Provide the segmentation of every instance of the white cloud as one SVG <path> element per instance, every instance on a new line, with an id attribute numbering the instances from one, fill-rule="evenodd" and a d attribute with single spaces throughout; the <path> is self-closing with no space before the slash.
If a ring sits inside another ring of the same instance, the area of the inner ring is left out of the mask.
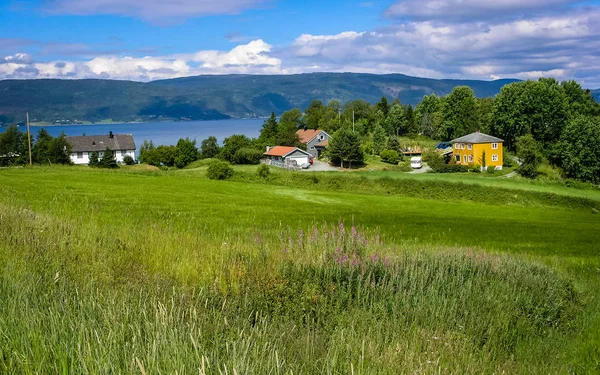
<path id="1" fill-rule="evenodd" d="M 270 45 L 261 40 L 256 40 L 246 44 L 237 46 L 229 51 L 206 50 L 186 55 L 150 56 L 139 58 L 127 56 L 99 56 L 87 61 L 70 61 L 32 62 L 27 54 L 18 54 L 7 56 L 0 60 L 0 79 L 23 78 L 100 78 L 145 81 L 203 74 L 231 74 L 236 73 L 259 74 L 281 74 L 287 72 L 281 68 L 281 60 L 270 55 L 271 49 Z"/>
<path id="2" fill-rule="evenodd" d="M 83 15 L 108 14 L 135 17 L 157 23 L 169 22 L 174 19 L 223 14 L 238 14 L 245 10 L 262 6 L 272 1 L 270 0 L 166 0 L 51 0 L 47 8 L 50 13 Z"/>

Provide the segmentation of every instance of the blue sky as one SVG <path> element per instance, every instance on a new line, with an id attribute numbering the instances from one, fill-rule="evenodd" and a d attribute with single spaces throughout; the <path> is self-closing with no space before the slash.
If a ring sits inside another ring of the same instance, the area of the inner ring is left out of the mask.
<path id="1" fill-rule="evenodd" d="M 0 79 L 21 78 L 97 78 L 128 79 L 141 81 L 202 74 L 291 74 L 317 71 L 387 73 L 401 73 L 425 77 L 478 79 L 555 77 L 559 79 L 578 79 L 585 87 L 600 88 L 600 1 L 560 0 L 409 0 L 369 1 L 335 0 L 328 1 L 252 0 L 0 0 Z"/>

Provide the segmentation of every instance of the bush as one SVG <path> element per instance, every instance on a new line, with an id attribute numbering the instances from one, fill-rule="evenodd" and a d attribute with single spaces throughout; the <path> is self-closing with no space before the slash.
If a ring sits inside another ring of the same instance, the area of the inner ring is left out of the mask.
<path id="1" fill-rule="evenodd" d="M 436 168 L 431 168 L 435 171 L 433 172 L 442 173 L 465 173 L 469 171 L 469 170 L 468 166 L 464 165 L 456 164 L 443 164 L 435 167 L 438 167 Z"/>
<path id="2" fill-rule="evenodd" d="M 257 172 L 257 173 L 260 178 L 267 179 L 270 175 L 270 170 L 269 166 L 265 164 L 262 164 L 258 167 Z"/>
<path id="3" fill-rule="evenodd" d="M 386 149 L 387 150 L 383 150 L 380 154 L 382 161 L 392 164 L 397 164 L 399 159 L 399 157 L 398 152 L 394 150 L 390 150 Z"/>
<path id="4" fill-rule="evenodd" d="M 209 179 L 218 180 L 223 180 L 228 179 L 232 177 L 234 173 L 233 169 L 228 162 L 214 160 L 209 166 L 206 174 Z"/>
<path id="5" fill-rule="evenodd" d="M 487 173 L 489 174 L 493 174 L 497 171 L 496 170 L 494 166 L 491 166 L 487 167 Z"/>
<path id="6" fill-rule="evenodd" d="M 251 148 L 241 148 L 235 152 L 233 158 L 233 162 L 237 164 L 258 164 L 263 157 L 263 151 Z"/>
<path id="7" fill-rule="evenodd" d="M 133 158 L 129 155 L 126 155 L 123 159 L 123 163 L 127 165 L 131 165 L 135 164 L 135 162 Z"/>
<path id="8" fill-rule="evenodd" d="M 477 173 L 481 173 L 481 166 L 478 164 L 469 164 L 469 166 L 468 167 L 470 172 Z"/>

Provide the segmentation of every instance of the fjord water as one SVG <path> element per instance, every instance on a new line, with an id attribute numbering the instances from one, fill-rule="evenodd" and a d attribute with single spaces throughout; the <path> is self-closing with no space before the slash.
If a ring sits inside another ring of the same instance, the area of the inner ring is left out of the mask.
<path id="1" fill-rule="evenodd" d="M 210 136 L 215 136 L 221 144 L 223 139 L 233 134 L 243 134 L 251 138 L 258 136 L 264 119 L 229 119 L 225 120 L 197 121 L 163 122 L 108 124 L 49 126 L 31 126 L 32 135 L 37 135 L 40 129 L 45 128 L 48 133 L 54 137 L 59 135 L 63 132 L 68 136 L 95 135 L 107 134 L 111 131 L 116 134 L 132 134 L 138 149 L 144 140 L 152 141 L 156 145 L 175 145 L 180 138 L 196 139 L 199 147 L 202 140 Z M 25 133 L 26 127 L 20 126 L 20 131 Z M 7 127 L 0 127 L 0 133 L 4 132 Z"/>

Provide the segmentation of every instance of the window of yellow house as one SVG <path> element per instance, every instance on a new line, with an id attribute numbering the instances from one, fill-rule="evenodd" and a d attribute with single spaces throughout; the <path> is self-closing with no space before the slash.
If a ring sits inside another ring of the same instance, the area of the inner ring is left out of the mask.
<path id="1" fill-rule="evenodd" d="M 455 149 L 459 149 L 459 144 L 457 143 L 453 146 L 455 146 Z"/>
<path id="2" fill-rule="evenodd" d="M 469 163 L 473 162 L 473 155 L 469 155 L 468 157 L 468 161 Z"/>
<path id="3" fill-rule="evenodd" d="M 498 143 L 492 143 L 492 149 L 498 149 Z"/>
<path id="4" fill-rule="evenodd" d="M 455 160 L 458 164 L 460 161 L 460 156 L 461 155 L 457 154 L 455 156 Z"/>
<path id="5" fill-rule="evenodd" d="M 472 144 L 468 144 L 468 146 L 467 144 L 468 150 L 472 150 Z"/>
<path id="6" fill-rule="evenodd" d="M 493 154 L 492 157 L 492 161 L 498 161 L 498 156 L 497 154 Z"/>
<path id="7" fill-rule="evenodd" d="M 461 149 L 465 149 L 465 144 L 463 143 L 461 143 Z"/>
<path id="8" fill-rule="evenodd" d="M 466 165 L 467 161 L 467 155 L 464 155 L 463 157 L 463 161 Z"/>

